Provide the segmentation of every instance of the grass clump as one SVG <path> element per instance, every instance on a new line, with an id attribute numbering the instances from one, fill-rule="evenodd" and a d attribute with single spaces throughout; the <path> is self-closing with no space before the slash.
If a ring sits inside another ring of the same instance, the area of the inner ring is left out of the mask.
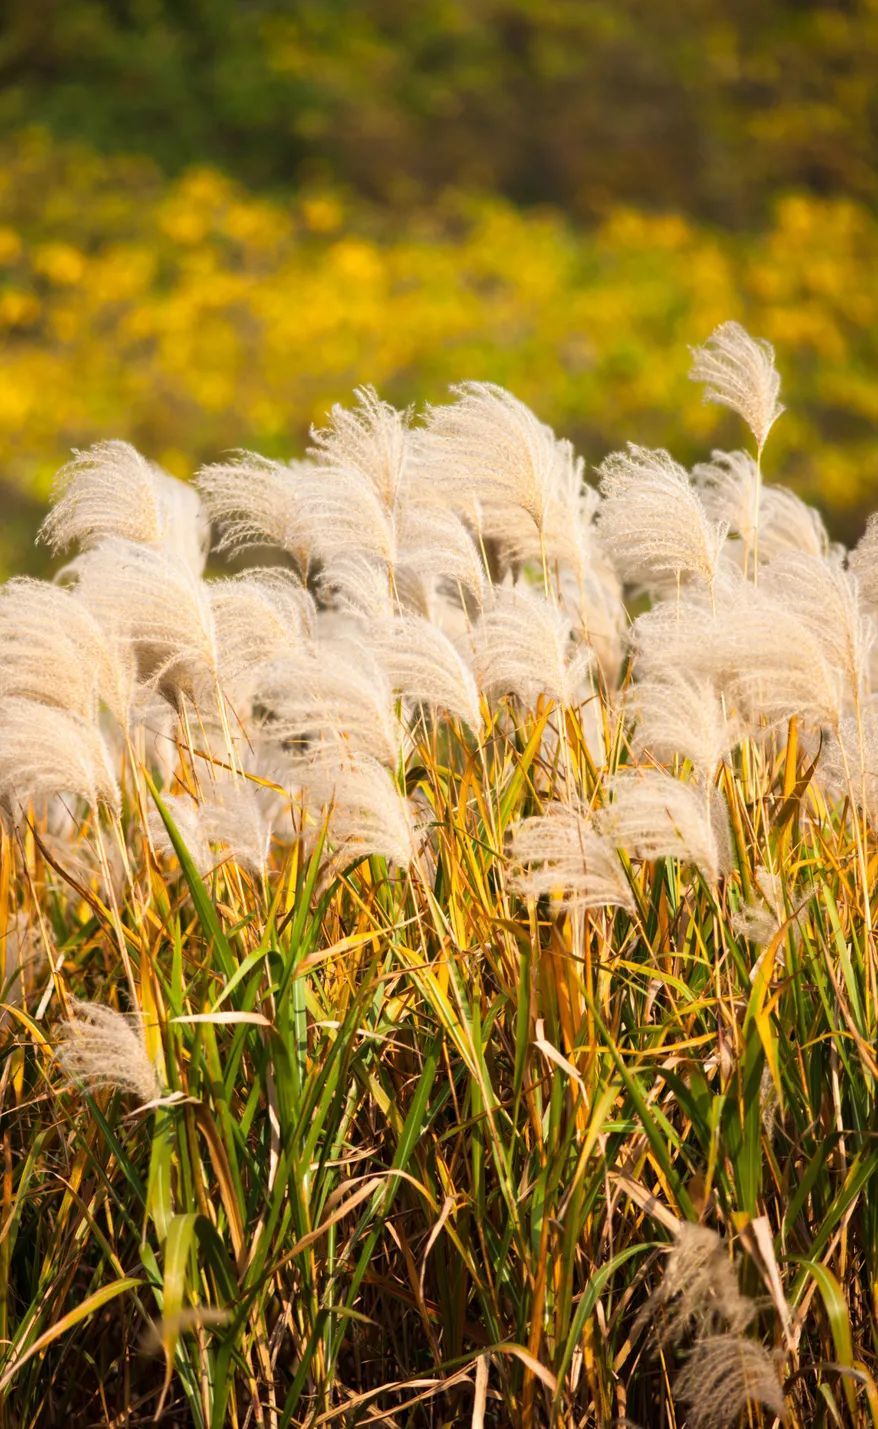
<path id="1" fill-rule="evenodd" d="M 200 502 L 121 443 L 78 454 L 62 474 L 46 533 L 54 547 L 80 546 L 54 586 L 12 581 L 0 593 L 0 796 L 3 808 L 0 926 L 5 948 L 3 1232 L 0 1241 L 0 1423 L 317 1426 L 326 1424 L 733 1425 L 741 1420 L 876 1423 L 874 1267 L 878 1260 L 875 905 L 878 723 L 871 535 L 850 562 L 796 498 L 762 482 L 762 444 L 780 406 L 771 350 L 727 324 L 694 366 L 752 426 L 756 453 L 718 454 L 692 478 L 666 454 L 633 447 L 606 462 L 592 488 L 575 453 L 508 392 L 470 383 L 418 421 L 363 390 L 291 465 L 245 455 L 199 474 Z M 225 549 L 260 548 L 256 565 L 232 579 L 203 575 L 208 517 Z"/>

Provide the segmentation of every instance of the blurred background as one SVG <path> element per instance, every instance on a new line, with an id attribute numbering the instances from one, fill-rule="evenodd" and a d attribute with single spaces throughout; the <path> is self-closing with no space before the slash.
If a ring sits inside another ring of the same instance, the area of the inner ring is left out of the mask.
<path id="1" fill-rule="evenodd" d="M 822 506 L 836 535 L 853 541 L 878 497 L 878 0 L 349 0 L 4 0 L 0 22 L 0 575 L 41 568 L 32 541 L 55 471 L 72 449 L 104 437 L 125 437 L 179 476 L 234 446 L 282 457 L 301 454 L 309 424 L 365 381 L 396 403 L 442 398 L 448 382 L 477 377 L 507 384 L 595 463 L 626 439 L 669 446 L 685 462 L 744 439 L 740 426 L 687 383 L 688 347 L 730 316 L 775 342 L 788 409 L 766 449 L 766 472 Z"/>

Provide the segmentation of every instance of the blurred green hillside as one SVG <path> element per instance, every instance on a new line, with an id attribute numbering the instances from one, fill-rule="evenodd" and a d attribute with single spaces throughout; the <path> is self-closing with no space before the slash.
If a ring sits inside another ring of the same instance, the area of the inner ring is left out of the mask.
<path id="1" fill-rule="evenodd" d="M 686 459 L 738 434 L 686 384 L 685 343 L 701 340 L 718 320 L 736 316 L 777 344 L 789 410 L 773 439 L 774 475 L 821 499 L 840 533 L 852 536 L 878 492 L 877 105 L 873 71 L 878 45 L 878 0 L 804 4 L 786 0 L 425 0 L 421 3 L 251 0 L 6 0 L 0 31 L 0 479 L 7 491 L 0 565 L 20 567 L 52 474 L 72 446 L 124 435 L 179 473 L 228 446 L 251 445 L 279 455 L 298 451 L 310 421 L 365 380 L 399 402 L 440 397 L 448 381 L 479 376 L 507 383 L 580 444 L 590 462 L 626 438 L 672 445 Z"/>

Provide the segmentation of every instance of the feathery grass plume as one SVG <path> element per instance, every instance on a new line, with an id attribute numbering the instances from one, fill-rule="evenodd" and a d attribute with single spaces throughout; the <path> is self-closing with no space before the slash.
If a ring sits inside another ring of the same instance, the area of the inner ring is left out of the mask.
<path id="1" fill-rule="evenodd" d="M 416 496 L 402 502 L 395 519 L 395 547 L 392 566 L 397 594 L 404 603 L 407 591 L 418 592 L 414 606 L 427 615 L 434 588 L 450 596 L 462 591 L 480 606 L 485 584 L 484 564 L 472 536 L 459 515 L 447 507 L 425 501 Z"/>
<path id="2" fill-rule="evenodd" d="M 145 1048 L 141 1016 L 137 1013 L 126 1015 L 98 1003 L 74 1001 L 70 1020 L 60 1027 L 56 1055 L 64 1073 L 69 1080 L 91 1093 L 104 1088 L 113 1088 L 136 1097 L 141 1105 L 161 1098 L 162 1084 Z"/>
<path id="3" fill-rule="evenodd" d="M 57 474 L 53 494 L 54 503 L 40 530 L 40 537 L 56 552 L 77 544 L 84 550 L 107 539 L 118 538 L 162 549 L 184 561 L 199 575 L 205 564 L 209 533 L 208 524 L 195 488 L 168 475 L 125 441 L 111 440 L 97 443 L 86 451 L 76 451 L 71 461 Z"/>
<path id="4" fill-rule="evenodd" d="M 388 513 L 395 508 L 403 488 L 409 479 L 410 445 L 409 441 L 410 411 L 401 412 L 388 403 L 381 400 L 373 387 L 365 386 L 355 389 L 356 406 L 350 409 L 335 403 L 331 409 L 328 426 L 322 429 L 312 428 L 308 456 L 328 469 L 333 475 L 338 472 L 353 472 L 366 481 Z"/>
<path id="5" fill-rule="evenodd" d="M 100 702 L 104 702 L 124 729 L 134 684 L 134 660 L 127 643 L 113 640 L 72 592 L 40 580 L 17 578 L 0 587 L 0 697 L 16 696 L 52 705 L 90 721 L 96 719 Z"/>
<path id="6" fill-rule="evenodd" d="M 241 707 L 252 695 L 253 683 L 261 667 L 284 655 L 289 648 L 310 638 L 313 633 L 316 611 L 314 599 L 293 574 L 277 568 L 248 569 L 232 578 L 207 582 L 207 592 L 214 625 L 220 684 L 240 715 L 246 712 Z"/>
<path id="7" fill-rule="evenodd" d="M 103 802 L 115 809 L 119 802 L 119 791 L 106 746 L 96 725 L 78 715 L 35 701 L 13 696 L 5 699 L 0 707 L 0 808 L 4 808 L 15 822 L 25 813 L 30 802 L 38 804 L 58 796 L 81 798 L 91 807 Z"/>
<path id="8" fill-rule="evenodd" d="M 675 1240 L 669 1251 L 662 1280 L 638 1314 L 638 1325 L 650 1321 L 654 1340 L 661 1348 L 682 1345 L 693 1335 L 699 1338 L 725 1331 L 740 1335 L 754 1318 L 758 1307 L 752 1299 L 741 1294 L 737 1270 L 720 1236 L 712 1229 L 699 1223 L 680 1222 Z"/>
<path id="9" fill-rule="evenodd" d="M 261 875 L 269 860 L 274 813 L 279 797 L 243 778 L 232 780 L 224 778 L 203 786 L 197 803 L 187 795 L 165 795 L 164 802 L 199 873 L 205 876 L 223 859 L 229 858 L 249 871 Z M 176 853 L 158 809 L 149 812 L 149 833 L 156 852 L 164 858 L 176 859 Z M 213 845 L 222 845 L 223 852 L 214 854 Z"/>
<path id="10" fill-rule="evenodd" d="M 629 443 L 626 450 L 610 454 L 598 469 L 603 500 L 597 517 L 601 539 L 623 580 L 656 593 L 673 589 L 685 578 L 699 578 L 709 585 L 714 583 L 727 530 L 725 524 L 711 521 L 685 470 L 665 450 L 651 450 Z"/>
<path id="11" fill-rule="evenodd" d="M 162 794 L 163 802 L 199 874 L 204 878 L 208 875 L 216 862 L 200 817 L 200 806 L 190 794 Z M 148 832 L 150 841 L 157 857 L 169 861 L 176 861 L 177 855 L 166 826 L 157 808 L 151 806 L 148 812 Z"/>
<path id="12" fill-rule="evenodd" d="M 421 617 L 407 614 L 376 623 L 364 631 L 364 640 L 386 674 L 394 691 L 407 702 L 426 706 L 435 712 L 442 710 L 462 719 L 476 732 L 482 727 L 478 692 L 472 672 L 450 639 L 436 625 Z"/>
<path id="13" fill-rule="evenodd" d="M 776 935 L 787 918 L 784 896 L 784 883 L 780 874 L 760 865 L 753 872 L 753 883 L 760 899 L 752 900 L 735 911 L 730 918 L 733 933 L 757 944 L 767 945 Z"/>
<path id="14" fill-rule="evenodd" d="M 672 666 L 640 680 L 633 686 L 629 709 L 635 720 L 634 749 L 639 755 L 647 752 L 661 763 L 670 763 L 678 756 L 689 760 L 700 776 L 707 781 L 742 737 L 736 722 L 727 717 L 713 682 Z"/>
<path id="15" fill-rule="evenodd" d="M 407 801 L 399 792 L 386 768 L 371 756 L 340 749 L 336 744 L 316 746 L 308 757 L 293 766 L 291 772 L 305 795 L 313 820 L 318 823 L 321 814 L 328 814 L 328 840 L 332 853 L 332 865 L 336 870 L 371 854 L 384 857 L 394 866 L 405 869 L 411 861 L 415 851 L 413 822 Z"/>
<path id="16" fill-rule="evenodd" d="M 873 697 L 861 714 L 859 719 L 849 716 L 842 720 L 825 745 L 821 755 L 820 765 L 823 782 L 828 794 L 842 798 L 849 795 L 872 824 L 878 827 L 878 698 Z"/>
<path id="17" fill-rule="evenodd" d="M 766 340 L 753 339 L 739 323 L 728 321 L 718 326 L 704 345 L 691 349 L 693 360 L 689 378 L 705 385 L 704 400 L 726 406 L 740 415 L 750 428 L 761 451 L 771 427 L 784 410 L 779 401 L 780 378 L 775 366 L 773 346 Z"/>
<path id="18" fill-rule="evenodd" d="M 726 801 L 712 786 L 700 787 L 686 783 L 663 771 L 648 768 L 618 774 L 609 780 L 608 793 L 611 800 L 597 815 L 597 828 L 618 848 L 641 860 L 670 857 L 696 866 L 709 881 L 714 882 L 732 865 Z"/>
<path id="19" fill-rule="evenodd" d="M 76 593 L 111 637 L 129 642 L 136 655 L 139 677 L 175 701 L 183 694 L 214 701 L 218 687 L 216 638 L 208 587 L 185 562 L 166 552 L 120 540 L 106 541 L 81 555 L 66 568 L 65 575 L 74 580 Z"/>
<path id="20" fill-rule="evenodd" d="M 487 512 L 509 505 L 520 507 L 541 529 L 551 497 L 568 484 L 581 485 L 581 468 L 568 442 L 560 440 L 525 404 L 497 384 L 469 381 L 451 389 L 457 400 L 450 404 L 428 407 L 424 427 L 414 442 L 418 481 L 449 498 L 458 508 L 473 515 L 475 502 L 484 503 Z"/>
<path id="21" fill-rule="evenodd" d="M 818 643 L 826 660 L 843 672 L 851 699 L 857 704 L 867 690 L 870 677 L 870 656 L 876 640 L 876 621 L 862 612 L 856 579 L 844 569 L 840 560 L 833 557 L 821 558 L 797 550 L 777 556 L 766 568 L 763 577 L 763 588 L 778 604 L 795 615 Z"/>
<path id="22" fill-rule="evenodd" d="M 869 517 L 865 532 L 849 559 L 850 568 L 858 580 L 862 598 L 866 605 L 878 615 L 878 511 Z"/>
<path id="23" fill-rule="evenodd" d="M 261 713 L 261 729 L 264 737 L 280 747 L 295 751 L 317 742 L 336 741 L 339 746 L 377 759 L 393 767 L 399 759 L 402 733 L 395 715 L 392 690 L 387 675 L 363 638 L 340 635 L 309 643 L 261 670 L 253 698 Z"/>
<path id="24" fill-rule="evenodd" d="M 741 1422 L 741 1415 L 753 1404 L 762 1405 L 783 1422 L 787 1419 L 785 1402 L 774 1359 L 762 1345 L 755 1341 L 733 1333 L 700 1338 L 690 1351 L 685 1364 L 674 1384 L 675 1397 L 686 1407 L 686 1423 L 689 1429 L 732 1429 Z"/>
<path id="25" fill-rule="evenodd" d="M 389 516 L 370 484 L 354 469 L 325 469 L 311 461 L 276 462 L 252 453 L 240 452 L 233 461 L 203 466 L 195 478 L 209 514 L 221 533 L 218 551 L 239 551 L 265 545 L 276 545 L 293 557 L 304 576 L 317 563 L 360 551 L 374 552 L 388 561 L 392 553 L 393 537 Z"/>
<path id="26" fill-rule="evenodd" d="M 821 641 L 781 597 L 771 593 L 765 580 L 757 588 L 734 567 L 724 566 L 719 574 L 712 594 L 692 588 L 679 601 L 665 600 L 635 619 L 632 636 L 638 678 L 661 677 L 668 668 L 683 669 L 696 678 L 711 679 L 726 699 L 727 710 L 752 730 L 761 724 L 772 727 L 796 715 L 816 727 L 835 727 L 844 714 L 845 682 L 841 670 L 827 658 Z"/>
<path id="27" fill-rule="evenodd" d="M 356 553 L 334 559 L 315 576 L 314 585 L 318 603 L 318 628 L 329 629 L 339 625 L 336 616 L 348 618 L 348 627 L 358 628 L 363 621 L 370 622 L 392 619 L 397 609 L 397 603 L 391 588 L 387 564 L 366 553 Z"/>
<path id="28" fill-rule="evenodd" d="M 710 462 L 698 464 L 693 468 L 692 478 L 711 519 L 726 523 L 730 531 L 740 539 L 746 554 L 758 547 L 759 561 L 764 562 L 787 550 L 801 550 L 817 557 L 829 555 L 831 544 L 823 521 L 818 511 L 782 486 L 762 484 L 758 464 L 746 451 L 713 451 Z M 726 549 L 734 548 L 731 541 Z"/>
<path id="29" fill-rule="evenodd" d="M 43 938 L 38 935 L 37 929 L 23 910 L 19 909 L 8 916 L 5 929 L 0 929 L 0 1002 L 15 1007 L 22 1007 L 34 984 L 39 978 L 47 962 L 47 953 Z M 0 1033 L 12 1020 L 8 1013 L 0 1010 Z"/>
<path id="30" fill-rule="evenodd" d="M 589 677 L 594 661 L 593 651 L 573 639 L 570 619 L 538 593 L 522 584 L 512 587 L 495 587 L 491 603 L 486 606 L 473 630 L 474 669 L 479 688 L 492 695 L 511 694 L 532 707 L 541 694 L 563 705 L 579 703 L 590 689 Z"/>
<path id="31" fill-rule="evenodd" d="M 541 814 L 523 819 L 511 829 L 510 854 L 513 865 L 511 885 L 524 896 L 536 899 L 549 894 L 559 906 L 590 908 L 617 906 L 633 912 L 635 907 L 633 896 L 616 849 L 595 829 L 590 811 L 554 802 Z"/>

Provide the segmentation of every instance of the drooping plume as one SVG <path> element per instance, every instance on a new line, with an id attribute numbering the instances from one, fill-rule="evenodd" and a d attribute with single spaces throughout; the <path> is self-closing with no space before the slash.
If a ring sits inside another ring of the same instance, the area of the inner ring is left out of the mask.
<path id="1" fill-rule="evenodd" d="M 693 362 L 689 377 L 705 386 L 704 400 L 724 405 L 739 414 L 751 429 L 760 452 L 772 426 L 784 409 L 779 401 L 780 378 L 775 366 L 773 346 L 767 341 L 753 339 L 739 323 L 730 321 L 718 326 L 705 344 L 692 350 Z"/>
<path id="2" fill-rule="evenodd" d="M 119 791 L 107 748 L 96 726 L 80 716 L 30 699 L 8 697 L 0 704 L 0 804 L 15 821 L 25 813 L 29 802 L 39 803 L 60 796 L 69 796 L 92 805 L 102 802 L 114 808 L 118 805 Z"/>
<path id="3" fill-rule="evenodd" d="M 424 431 L 418 435 L 416 447 L 417 467 L 421 481 L 471 515 L 483 504 L 489 520 L 492 508 L 514 506 L 526 512 L 540 529 L 554 494 L 572 482 L 581 485 L 581 463 L 577 463 L 569 443 L 562 441 L 522 402 L 500 386 L 490 383 L 468 382 L 451 389 L 458 399 L 450 404 L 429 408 Z"/>
<path id="4" fill-rule="evenodd" d="M 576 704 L 587 694 L 587 682 L 594 658 L 590 649 L 573 639 L 570 621 L 561 611 L 532 589 L 520 584 L 513 588 L 497 588 L 491 603 L 484 611 L 473 632 L 474 666 L 479 688 L 493 695 L 512 694 L 528 705 L 533 705 L 541 694 L 563 704 Z"/>
<path id="5" fill-rule="evenodd" d="M 604 499 L 598 515 L 601 540 L 625 581 L 655 591 L 672 589 L 685 579 L 696 577 L 710 585 L 714 582 L 727 529 L 724 523 L 711 521 L 686 472 L 665 450 L 649 450 L 630 443 L 626 450 L 610 454 L 599 467 L 600 485 Z"/>
<path id="6" fill-rule="evenodd" d="M 41 527 L 40 536 L 56 552 L 77 544 L 85 550 L 107 539 L 121 539 L 164 550 L 182 560 L 198 575 L 203 569 L 207 551 L 208 527 L 196 489 L 175 479 L 142 456 L 127 442 L 112 440 L 99 443 L 85 451 L 77 451 L 55 480 L 53 507 Z"/>
<path id="7" fill-rule="evenodd" d="M 703 779 L 709 779 L 737 742 L 740 734 L 724 711 L 722 701 L 713 683 L 681 669 L 669 667 L 638 681 L 633 688 L 630 709 L 635 721 L 634 748 L 638 754 L 647 753 L 662 763 L 670 763 L 678 756 L 689 760 Z"/>
<path id="8" fill-rule="evenodd" d="M 850 558 L 850 566 L 858 581 L 863 601 L 878 615 L 878 511 L 869 518 L 865 532 Z"/>
<path id="9" fill-rule="evenodd" d="M 634 904 L 631 890 L 615 847 L 596 830 L 590 812 L 568 805 L 555 803 L 545 813 L 524 819 L 512 831 L 510 849 L 513 871 L 512 884 L 521 894 L 534 898 L 550 894 L 560 905 L 593 908 L 617 906 L 633 911 Z"/>
<path id="10" fill-rule="evenodd" d="M 69 590 L 38 580 L 19 577 L 0 587 L 0 698 L 17 697 L 53 705 L 87 721 L 96 720 L 101 702 L 105 703 L 121 726 L 125 725 L 133 689 L 135 671 L 132 651 L 126 641 L 111 638 L 83 603 Z"/>
<path id="11" fill-rule="evenodd" d="M 161 1098 L 162 1086 L 144 1043 L 142 1023 L 139 1014 L 126 1015 L 94 1002 L 78 1001 L 73 1003 L 71 1020 L 61 1026 L 56 1051 L 61 1068 L 70 1081 L 92 1093 L 103 1088 L 113 1088 L 134 1096 L 141 1105 Z"/>
<path id="12" fill-rule="evenodd" d="M 655 768 L 615 775 L 608 785 L 609 803 L 599 812 L 597 827 L 618 848 L 627 850 L 634 857 L 645 860 L 670 857 L 695 865 L 712 882 L 729 869 L 731 860 L 727 810 L 723 798 L 714 789 L 695 786 Z"/>

